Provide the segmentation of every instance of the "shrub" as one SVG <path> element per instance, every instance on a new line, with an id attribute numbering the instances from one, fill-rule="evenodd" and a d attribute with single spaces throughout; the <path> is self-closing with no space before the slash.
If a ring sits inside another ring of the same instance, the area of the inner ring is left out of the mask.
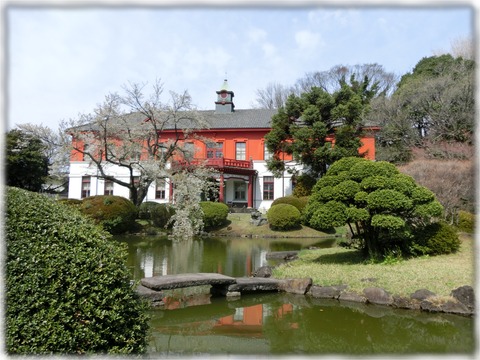
<path id="1" fill-rule="evenodd" d="M 300 212 L 301 213 L 306 205 L 306 202 L 295 196 L 284 196 L 286 197 L 281 197 L 274 200 L 271 206 L 274 206 L 280 204 L 289 204 L 295 206 Z"/>
<path id="2" fill-rule="evenodd" d="M 102 225 L 104 229 L 113 234 L 119 234 L 136 229 L 137 225 L 135 221 L 137 217 L 137 209 L 131 201 L 121 196 L 107 195 L 98 195 L 83 199 L 80 207 L 80 211 L 91 218 L 97 223 Z"/>
<path id="3" fill-rule="evenodd" d="M 423 254 L 434 255 L 447 254 L 455 252 L 459 249 L 461 244 L 457 233 L 453 227 L 444 222 L 440 222 L 436 223 L 430 224 L 414 235 L 416 245 L 423 249 Z"/>
<path id="4" fill-rule="evenodd" d="M 464 211 L 459 211 L 458 216 L 458 228 L 462 231 L 469 232 L 473 232 L 475 227 L 475 215 L 471 213 Z"/>
<path id="5" fill-rule="evenodd" d="M 78 207 L 82 204 L 82 200 L 76 199 L 72 199 L 68 198 L 70 199 L 62 199 L 56 200 L 61 203 Z"/>
<path id="6" fill-rule="evenodd" d="M 267 219 L 270 225 L 273 230 L 281 230 L 281 231 L 294 229 L 299 227 L 300 223 L 301 215 L 299 210 L 295 206 L 288 204 L 278 204 L 271 207 L 267 212 Z"/>
<path id="7" fill-rule="evenodd" d="M 110 235 L 76 210 L 41 195 L 14 188 L 7 188 L 6 211 L 6 302 L 5 312 L 6 326 L 5 332 L 6 350 L 11 354 L 44 354 L 125 353 L 141 353 L 145 351 L 148 326 L 145 303 L 141 301 L 130 284 L 130 274 L 125 262 L 125 249 L 120 247 L 119 243 L 110 240 Z"/>
<path id="8" fill-rule="evenodd" d="M 204 201 L 199 203 L 204 214 L 203 219 L 205 229 L 212 229 L 220 226 L 225 224 L 227 220 L 229 209 L 227 205 L 223 203 Z"/>
<path id="9" fill-rule="evenodd" d="M 139 210 L 138 217 L 144 220 L 148 220 L 152 222 L 154 226 L 159 227 L 166 227 L 169 225 L 169 221 L 172 216 L 174 212 L 173 207 L 168 204 L 153 202 L 144 202 L 139 206 Z"/>
<path id="10" fill-rule="evenodd" d="M 350 231 L 359 241 L 360 248 L 364 251 L 365 255 L 375 258 L 387 255 L 387 251 L 397 248 L 408 249 L 407 243 L 411 242 L 412 230 L 436 221 L 442 214 L 443 208 L 429 189 L 416 184 L 413 178 L 400 172 L 394 165 L 383 161 L 371 161 L 363 158 L 347 157 L 337 161 L 330 166 L 326 174 L 318 180 L 313 189 L 307 205 L 303 212 L 303 222 L 317 230 L 329 230 L 344 225 L 348 225 Z"/>

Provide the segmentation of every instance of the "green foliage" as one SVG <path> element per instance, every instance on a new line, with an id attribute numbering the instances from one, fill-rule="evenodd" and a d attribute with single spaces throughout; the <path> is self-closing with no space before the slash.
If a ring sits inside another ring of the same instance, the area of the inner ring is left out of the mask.
<path id="1" fill-rule="evenodd" d="M 84 198 L 80 207 L 80 211 L 91 218 L 97 223 L 102 225 L 104 229 L 113 234 L 120 234 L 137 229 L 136 228 L 137 209 L 131 201 L 121 196 L 109 195 L 98 195 Z"/>
<path id="2" fill-rule="evenodd" d="M 430 142 L 433 148 L 435 142 L 460 143 L 472 144 L 475 125 L 475 61 L 461 58 L 454 58 L 449 54 L 427 57 L 420 60 L 411 73 L 405 74 L 400 81 L 395 92 L 391 97 L 375 101 L 372 113 L 377 118 L 381 129 L 377 136 L 377 159 L 386 160 L 397 163 L 406 163 L 412 159 L 412 149 L 416 147 L 424 147 L 425 143 Z M 445 156 L 440 151 L 439 156 Z M 435 157 L 435 152 L 430 154 Z"/>
<path id="3" fill-rule="evenodd" d="M 318 206 L 315 210 L 311 217 L 309 222 L 312 227 L 319 230 L 326 230 L 330 231 L 337 227 L 345 224 L 347 220 L 346 207 L 343 203 L 336 201 L 332 200 Z"/>
<path id="4" fill-rule="evenodd" d="M 145 351 L 148 326 L 145 303 L 139 299 L 130 283 L 130 273 L 125 264 L 126 251 L 118 243 L 111 240 L 110 235 L 73 208 L 40 195 L 15 188 L 7 188 L 6 211 L 5 301 L 5 339 L 6 349 L 9 354 L 33 355 L 113 353 L 141 353 Z"/>
<path id="5" fill-rule="evenodd" d="M 302 213 L 303 210 L 306 205 L 305 201 L 295 196 L 284 196 L 286 197 L 281 197 L 274 200 L 271 206 L 274 206 L 280 204 L 289 204 L 294 206 Z"/>
<path id="6" fill-rule="evenodd" d="M 461 231 L 473 233 L 475 228 L 475 215 L 471 213 L 464 211 L 459 211 L 458 216 L 459 218 L 458 223 L 458 227 Z"/>
<path id="7" fill-rule="evenodd" d="M 154 226 L 162 228 L 172 225 L 170 221 L 171 218 L 174 213 L 173 207 L 168 204 L 154 202 L 152 201 L 148 201 L 143 203 L 139 206 L 138 213 L 138 218 L 150 221 Z"/>
<path id="8" fill-rule="evenodd" d="M 321 87 L 311 87 L 308 92 L 304 92 L 300 96 L 290 95 L 285 104 L 272 118 L 272 129 L 265 137 L 267 146 L 273 156 L 267 163 L 269 170 L 273 172 L 275 176 L 280 176 L 285 169 L 283 154 L 291 154 L 294 160 L 306 166 L 314 179 L 326 173 L 328 165 L 343 157 L 360 156 L 358 151 L 361 146 L 362 123 L 370 108 L 369 103 L 376 94 L 377 88 L 375 84 L 369 88 L 370 80 L 367 76 L 359 82 L 353 75 L 348 83 L 345 78 L 339 79 L 339 88 L 331 94 Z M 326 138 L 330 135 L 335 135 L 335 144 L 332 148 L 332 143 Z"/>
<path id="9" fill-rule="evenodd" d="M 204 201 L 199 203 L 204 214 L 203 219 L 205 229 L 212 229 L 223 225 L 226 223 L 229 210 L 228 206 L 223 203 Z"/>
<path id="10" fill-rule="evenodd" d="M 36 192 L 40 191 L 48 175 L 48 169 L 49 163 L 48 158 L 45 154 L 45 148 L 40 139 L 31 136 L 20 130 L 15 129 L 8 132 L 6 136 L 6 185 L 17 187 Z"/>
<path id="11" fill-rule="evenodd" d="M 59 199 L 58 202 L 60 202 L 60 203 L 76 207 L 80 207 L 82 203 L 82 200 L 78 199 Z"/>
<path id="12" fill-rule="evenodd" d="M 431 191 L 424 187 L 417 185 L 412 178 L 399 172 L 394 165 L 382 161 L 376 162 L 356 157 L 348 157 L 338 161 L 331 166 L 326 174 L 315 185 L 304 213 L 303 222 L 318 230 L 331 230 L 336 227 L 348 224 L 355 238 L 360 240 L 360 247 L 372 257 L 383 258 L 388 251 L 403 251 L 406 255 L 411 244 L 412 229 L 421 228 L 436 218 L 442 215 L 443 208 Z"/>
<path id="13" fill-rule="evenodd" d="M 281 203 L 271 207 L 267 212 L 267 219 L 270 226 L 273 230 L 278 230 L 282 231 L 291 230 L 299 227 L 301 220 L 301 215 L 299 210 L 295 206 L 288 204 Z"/>
<path id="14" fill-rule="evenodd" d="M 296 183 L 293 191 L 293 195 L 299 198 L 303 197 L 308 196 L 311 194 L 313 186 L 315 185 L 316 181 L 313 177 L 307 174 L 303 174 L 296 177 Z"/>
<path id="15" fill-rule="evenodd" d="M 453 227 L 444 222 L 439 222 L 437 223 L 430 224 L 423 228 L 415 234 L 416 243 L 422 250 L 424 254 L 435 255 L 447 254 L 456 252 L 460 247 L 461 243 L 457 233 Z"/>

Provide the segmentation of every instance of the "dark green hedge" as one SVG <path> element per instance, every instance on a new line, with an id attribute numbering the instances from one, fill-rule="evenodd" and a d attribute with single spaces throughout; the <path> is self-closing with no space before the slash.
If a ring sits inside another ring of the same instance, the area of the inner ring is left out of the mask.
<path id="1" fill-rule="evenodd" d="M 204 224 L 204 228 L 207 230 L 211 229 L 216 228 L 225 224 L 227 220 L 229 209 L 227 205 L 223 203 L 205 201 L 200 203 L 200 205 L 204 214 L 203 218 Z"/>
<path id="2" fill-rule="evenodd" d="M 168 204 L 153 202 L 148 201 L 143 203 L 139 206 L 139 211 L 138 218 L 151 221 L 155 226 L 160 227 L 165 227 L 172 224 L 169 224 L 170 219 L 174 213 L 174 208 Z"/>
<path id="3" fill-rule="evenodd" d="M 11 354 L 72 354 L 95 353 L 143 353 L 146 348 L 147 325 L 146 304 L 138 298 L 131 284 L 129 271 L 125 264 L 126 252 L 117 242 L 111 240 L 109 234 L 73 208 L 49 199 L 41 195 L 14 188 L 7 188 L 6 209 L 6 288 L 5 327 L 6 350 Z"/>
<path id="4" fill-rule="evenodd" d="M 439 222 L 437 223 L 433 223 L 427 226 L 417 233 L 415 235 L 414 249 L 419 250 L 421 253 L 431 255 L 437 255 L 453 253 L 459 250 L 461 243 L 454 227 L 444 222 Z"/>
<path id="5" fill-rule="evenodd" d="M 300 211 L 294 206 L 289 204 L 278 204 L 271 207 L 267 212 L 267 219 L 270 226 L 274 230 L 282 230 L 280 231 L 291 230 L 300 227 L 301 217 Z"/>
<path id="6" fill-rule="evenodd" d="M 101 224 L 103 228 L 112 234 L 120 234 L 137 230 L 136 217 L 137 219 L 137 208 L 131 201 L 121 196 L 107 195 L 98 195 L 83 199 L 79 210 L 84 214 L 92 218 L 97 223 Z"/>

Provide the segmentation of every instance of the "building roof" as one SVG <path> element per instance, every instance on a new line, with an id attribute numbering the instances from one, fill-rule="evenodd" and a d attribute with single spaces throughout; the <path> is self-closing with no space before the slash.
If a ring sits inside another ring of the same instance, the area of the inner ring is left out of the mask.
<path id="1" fill-rule="evenodd" d="M 251 128 L 256 129 L 267 129 L 271 128 L 271 119 L 273 115 L 277 113 L 277 110 L 271 109 L 250 109 L 242 110 L 240 109 L 233 112 L 225 113 L 217 113 L 213 110 L 196 111 L 196 113 L 209 125 L 204 129 L 247 129 Z M 137 113 L 130 113 L 122 120 L 131 123 L 139 123 L 146 120 L 145 114 Z M 187 118 L 184 118 L 177 123 L 177 128 L 190 129 L 194 129 L 195 126 L 191 120 Z M 98 129 L 96 124 L 87 124 L 74 128 L 83 131 L 89 131 Z M 174 129 L 173 123 L 169 126 L 165 126 L 164 130 Z"/>
<path id="2" fill-rule="evenodd" d="M 240 109 L 227 113 L 216 113 L 214 110 L 198 111 L 207 121 L 210 125 L 210 129 L 234 129 L 257 128 L 266 129 L 271 128 L 271 120 L 273 115 L 277 113 L 277 110 L 273 109 L 246 109 L 244 110 Z"/>

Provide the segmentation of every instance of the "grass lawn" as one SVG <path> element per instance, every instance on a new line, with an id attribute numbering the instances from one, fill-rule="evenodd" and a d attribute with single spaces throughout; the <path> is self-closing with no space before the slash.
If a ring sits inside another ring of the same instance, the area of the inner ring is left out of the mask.
<path id="1" fill-rule="evenodd" d="M 474 287 L 474 237 L 470 234 L 461 234 L 460 238 L 462 243 L 459 251 L 454 254 L 435 256 L 427 256 L 405 260 L 401 260 L 391 264 L 369 264 L 363 260 L 358 251 L 339 247 L 314 250 L 304 250 L 299 255 L 299 259 L 282 265 L 274 269 L 273 276 L 280 278 L 299 278 L 312 277 L 313 284 L 324 286 L 344 284 L 349 285 L 349 290 L 361 293 L 363 289 L 372 286 L 384 288 L 393 295 L 409 296 L 417 290 L 425 288 L 435 293 L 439 296 L 449 296 L 452 290 L 463 285 L 469 285 Z"/>
<path id="2" fill-rule="evenodd" d="M 251 215 L 247 213 L 230 213 L 227 218 L 228 224 L 218 229 L 211 231 L 211 233 L 221 236 L 237 236 L 282 237 L 320 237 L 318 238 L 327 237 L 331 237 L 337 235 L 343 235 L 345 232 L 344 228 L 337 229 L 336 233 L 329 234 L 315 230 L 306 226 L 302 226 L 299 229 L 287 231 L 275 231 L 271 230 L 268 224 L 263 224 L 259 226 L 255 226 L 251 224 Z"/>

